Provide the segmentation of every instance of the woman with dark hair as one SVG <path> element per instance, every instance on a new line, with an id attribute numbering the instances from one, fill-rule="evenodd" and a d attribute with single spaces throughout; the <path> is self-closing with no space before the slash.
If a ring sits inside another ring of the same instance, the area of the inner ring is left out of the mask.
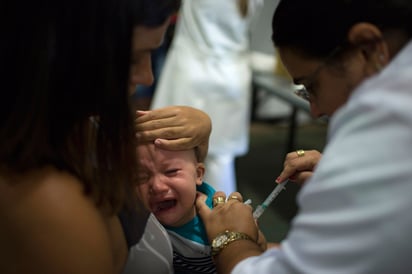
<path id="1" fill-rule="evenodd" d="M 296 84 L 301 86 L 297 93 L 310 101 L 312 114 L 316 117 L 327 115 L 331 117 L 327 145 L 312 176 L 305 184 L 298 196 L 299 212 L 293 221 L 287 237 L 280 243 L 280 247 L 264 251 L 256 243 L 258 232 L 250 207 L 241 203 L 241 199 L 230 199 L 211 210 L 204 204 L 204 197 L 197 198 L 198 211 L 204 222 L 214 251 L 219 273 L 410 273 L 412 268 L 410 237 L 412 201 L 410 194 L 412 190 L 412 157 L 408 148 L 412 146 L 412 90 L 411 86 L 412 70 L 412 2 L 408 0 L 312 0 L 282 0 L 275 12 L 273 22 L 273 40 L 283 63 Z M 303 159 L 308 156 L 303 150 L 294 156 Z M 215 199 L 225 200 L 224 193 L 215 193 Z"/>
<path id="2" fill-rule="evenodd" d="M 75 0 L 56 3 L 52 1 L 6 1 L 2 3 L 0 21 L 0 80 L 3 92 L 0 108 L 0 211 L 1 273 L 121 273 L 127 258 L 128 248 L 139 242 L 149 214 L 142 206 L 135 194 L 135 181 L 136 167 L 134 114 L 129 104 L 130 91 L 137 84 L 150 84 L 152 80 L 150 69 L 150 51 L 160 45 L 170 17 L 178 8 L 180 1 L 144 0 L 125 0 L 121 1 L 103 0 Z M 207 116 L 187 108 L 179 111 L 193 113 L 203 118 Z M 185 138 L 184 144 L 190 144 L 194 138 Z M 206 128 L 210 126 L 207 118 L 202 120 Z M 183 122 L 175 115 L 172 121 Z"/>

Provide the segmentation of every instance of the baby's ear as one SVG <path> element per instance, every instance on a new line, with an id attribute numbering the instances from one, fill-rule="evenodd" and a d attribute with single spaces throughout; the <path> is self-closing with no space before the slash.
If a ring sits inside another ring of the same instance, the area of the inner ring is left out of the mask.
<path id="1" fill-rule="evenodd" d="M 197 177 L 196 178 L 196 185 L 201 185 L 203 181 L 203 179 L 205 172 L 205 165 L 202 163 L 197 163 L 196 168 Z"/>

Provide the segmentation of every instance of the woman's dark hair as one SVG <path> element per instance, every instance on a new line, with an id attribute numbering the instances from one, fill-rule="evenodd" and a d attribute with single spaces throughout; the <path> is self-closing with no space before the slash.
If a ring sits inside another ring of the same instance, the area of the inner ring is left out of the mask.
<path id="1" fill-rule="evenodd" d="M 412 1 L 408 0 L 316 0 L 312 1 L 302 0 L 281 0 L 275 11 L 272 23 L 273 34 L 272 39 L 276 47 L 288 47 L 296 49 L 308 56 L 319 58 L 323 58 L 330 54 L 335 48 L 348 46 L 347 35 L 350 28 L 357 22 L 367 22 L 375 24 L 383 31 L 395 29 L 404 31 L 407 36 L 412 37 Z"/>
<path id="2" fill-rule="evenodd" d="M 128 0 L 134 4 L 134 12 L 129 6 L 129 11 L 132 11 L 132 14 L 138 14 L 138 16 L 132 16 L 133 20 L 133 25 L 143 25 L 147 27 L 156 27 L 162 25 L 165 21 L 172 14 L 177 11 L 180 6 L 181 0 L 144 0 L 138 1 Z"/>
<path id="3" fill-rule="evenodd" d="M 50 165 L 71 173 L 78 177 L 84 184 L 86 192 L 93 197 L 98 205 L 108 205 L 115 210 L 122 206 L 129 193 L 136 165 L 133 116 L 129 104 L 128 85 L 132 28 L 138 24 L 154 27 L 161 25 L 177 8 L 180 1 L 144 0 L 70 0 L 54 1 L 50 0 L 28 1 L 3 0 L 1 5 L 0 28 L 0 81 L 1 85 L 0 116 L 0 170 L 17 173 Z M 97 130 L 90 126 L 91 116 L 99 125 Z"/>

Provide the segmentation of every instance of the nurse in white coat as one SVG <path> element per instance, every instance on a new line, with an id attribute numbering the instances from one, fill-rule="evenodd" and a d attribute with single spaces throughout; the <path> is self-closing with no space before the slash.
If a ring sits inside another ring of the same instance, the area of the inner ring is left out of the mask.
<path id="1" fill-rule="evenodd" d="M 212 132 L 209 147 L 209 154 L 205 162 L 207 171 L 205 179 L 216 189 L 229 193 L 236 191 L 235 164 L 235 157 L 244 154 L 248 151 L 252 71 L 249 62 L 249 32 L 252 15 L 256 13 L 256 9 L 262 5 L 263 0 L 183 0 L 176 28 L 175 35 L 157 86 L 152 103 L 151 108 L 157 108 L 170 105 L 187 105 L 203 110 L 212 118 Z"/>

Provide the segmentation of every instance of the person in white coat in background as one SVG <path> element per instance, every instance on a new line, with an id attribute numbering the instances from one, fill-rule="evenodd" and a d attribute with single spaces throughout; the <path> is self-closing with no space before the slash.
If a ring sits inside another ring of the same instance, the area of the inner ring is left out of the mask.
<path id="1" fill-rule="evenodd" d="M 252 73 L 249 58 L 249 32 L 252 22 L 252 18 L 263 4 L 263 0 L 205 0 L 187 1 L 183 0 L 181 7 L 172 44 L 167 56 L 151 105 L 152 109 L 173 105 L 185 105 L 194 107 L 205 111 L 211 118 L 213 126 L 209 147 L 209 153 L 205 162 L 206 168 L 205 181 L 210 182 L 215 189 L 230 193 L 236 190 L 235 158 L 248 152 L 252 79 Z"/>

